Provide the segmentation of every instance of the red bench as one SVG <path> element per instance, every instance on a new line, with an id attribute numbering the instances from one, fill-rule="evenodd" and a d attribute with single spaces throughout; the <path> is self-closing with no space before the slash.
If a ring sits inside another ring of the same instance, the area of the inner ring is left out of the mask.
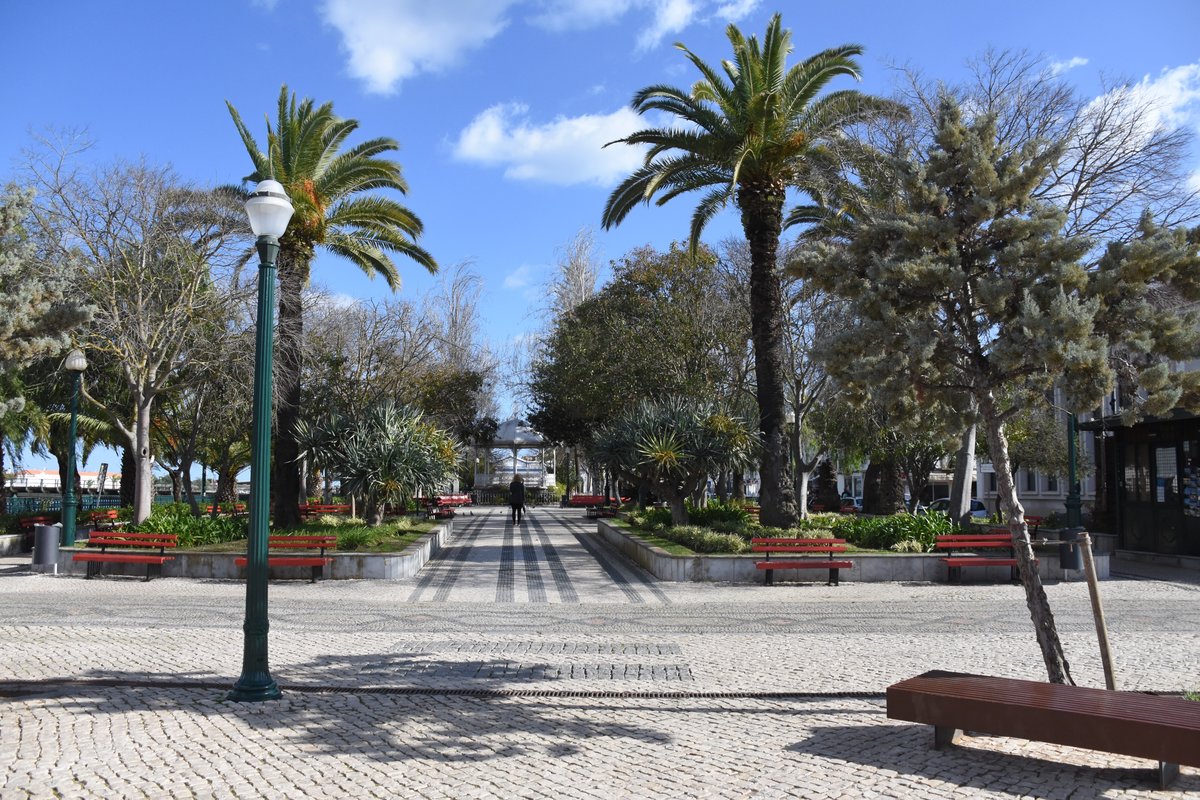
<path id="1" fill-rule="evenodd" d="M 448 495 L 439 495 L 429 499 L 427 503 L 430 517 L 438 519 L 446 519 L 454 517 L 457 508 L 473 504 L 470 494 L 450 494 Z"/>
<path id="2" fill-rule="evenodd" d="M 301 517 L 305 519 L 328 514 L 349 514 L 352 507 L 348 504 L 303 504 L 299 506 Z"/>
<path id="3" fill-rule="evenodd" d="M 319 553 L 295 555 L 277 555 L 268 553 L 268 567 L 311 567 L 311 583 L 323 577 L 323 568 L 332 562 L 332 558 L 326 555 L 326 551 L 336 549 L 337 536 L 311 535 L 280 535 L 268 537 L 268 550 L 317 550 Z M 248 556 L 235 557 L 235 564 L 240 567 L 247 566 Z"/>
<path id="4" fill-rule="evenodd" d="M 72 561 L 87 562 L 87 579 L 99 574 L 102 563 L 114 563 L 145 564 L 147 568 L 145 581 L 149 581 L 155 568 L 161 576 L 161 567 L 165 562 L 174 559 L 175 555 L 167 555 L 165 550 L 177 548 L 177 535 L 171 534 L 124 532 L 110 532 L 100 535 L 91 535 L 85 548 L 73 556 Z M 107 548 L 123 548 L 115 551 Z M 156 549 L 157 553 L 146 552 Z"/>
<path id="5" fill-rule="evenodd" d="M 846 553 L 846 540 L 838 538 L 807 539 L 803 538 L 764 538 L 756 537 L 751 540 L 752 552 L 764 554 L 765 560 L 756 563 L 756 569 L 766 570 L 765 585 L 773 585 L 773 570 L 818 568 L 830 570 L 827 585 L 839 585 L 839 570 L 853 568 L 853 562 L 846 560 L 834 560 L 834 555 Z M 772 560 L 772 555 L 781 555 L 785 558 Z M 825 558 L 812 557 L 802 558 L 797 556 L 821 556 Z"/>
<path id="6" fill-rule="evenodd" d="M 951 551 L 949 555 L 941 559 L 948 567 L 948 580 L 953 582 L 960 578 L 962 567 L 981 567 L 1010 566 L 1011 579 L 1016 582 L 1019 578 L 1016 560 L 1011 534 L 1007 529 L 997 528 L 984 533 L 940 535 L 936 537 L 935 550 Z M 969 551 L 969 554 L 954 554 L 955 551 Z M 982 556 L 976 551 L 987 551 Z M 997 556 L 998 551 L 1004 552 Z"/>
<path id="7" fill-rule="evenodd" d="M 85 519 L 87 523 L 101 529 L 110 529 L 114 527 L 118 524 L 118 513 L 117 509 L 95 509 L 88 513 Z"/>

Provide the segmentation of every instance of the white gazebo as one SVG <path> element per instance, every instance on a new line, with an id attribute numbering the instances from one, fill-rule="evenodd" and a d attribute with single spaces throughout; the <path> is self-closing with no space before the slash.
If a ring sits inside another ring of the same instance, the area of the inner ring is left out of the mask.
<path id="1" fill-rule="evenodd" d="M 536 431 L 514 418 L 500 424 L 493 440 L 489 443 L 476 443 L 474 448 L 475 468 L 475 487 L 480 488 L 491 486 L 507 486 L 514 474 L 520 474 L 526 486 L 532 488 L 552 486 L 556 480 L 553 445 Z"/>

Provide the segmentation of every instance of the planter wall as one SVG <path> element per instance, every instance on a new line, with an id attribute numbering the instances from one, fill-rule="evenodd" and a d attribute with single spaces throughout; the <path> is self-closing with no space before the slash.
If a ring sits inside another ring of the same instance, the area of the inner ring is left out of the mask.
<path id="1" fill-rule="evenodd" d="M 756 555 L 737 555 L 677 556 L 647 544 L 606 520 L 598 520 L 598 533 L 608 543 L 660 579 L 674 582 L 711 581 L 738 583 L 762 583 L 765 574 L 754 565 L 763 558 Z M 948 582 L 948 571 L 939 554 L 904 554 L 888 555 L 854 554 L 846 557 L 855 564 L 853 569 L 839 571 L 840 582 Z M 1039 573 L 1044 581 L 1081 581 L 1086 579 L 1083 570 L 1064 570 L 1060 568 L 1057 545 L 1047 548 L 1037 548 L 1035 553 L 1039 561 Z M 962 583 L 1007 582 L 1011 575 L 1007 566 L 962 569 Z M 775 570 L 774 581 L 825 583 L 828 573 L 822 569 Z M 1109 578 L 1109 555 L 1097 553 L 1094 557 L 1098 578 Z"/>
<path id="2" fill-rule="evenodd" d="M 342 580 L 363 579 L 403 579 L 416 574 L 434 554 L 438 552 L 452 536 L 453 520 L 449 520 L 412 544 L 402 553 L 378 554 L 330 552 L 332 562 L 324 571 L 324 579 Z M 234 560 L 243 553 L 212 553 L 180 550 L 175 553 L 175 558 L 162 566 L 162 577 L 239 580 L 244 578 L 244 568 L 235 565 Z M 65 574 L 86 575 L 87 564 L 72 561 L 76 548 L 60 548 L 58 571 Z M 307 567 L 281 567 L 269 569 L 269 580 L 308 580 L 312 571 Z M 104 575 L 145 576 L 145 565 L 122 564 L 102 564 Z"/>

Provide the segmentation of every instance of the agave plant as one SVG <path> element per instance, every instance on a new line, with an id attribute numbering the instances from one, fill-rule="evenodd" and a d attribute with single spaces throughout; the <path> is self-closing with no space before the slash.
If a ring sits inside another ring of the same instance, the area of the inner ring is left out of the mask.
<path id="1" fill-rule="evenodd" d="M 594 438 L 593 453 L 620 477 L 645 486 L 671 504 L 673 525 L 685 525 L 688 521 L 685 500 L 699 489 L 709 476 L 723 469 L 740 469 L 752 463 L 758 441 L 742 420 L 729 414 L 712 402 L 681 398 L 670 398 L 660 401 L 643 401 L 601 429 Z"/>
<path id="2" fill-rule="evenodd" d="M 343 492 L 362 496 L 365 501 L 365 518 L 369 527 L 381 524 L 386 504 L 403 504 L 423 493 L 432 493 L 453 475 L 459 455 L 459 445 L 450 434 L 429 423 L 417 410 L 397 405 L 389 400 L 372 408 L 359 419 L 329 418 L 324 426 L 318 425 L 302 430 L 302 455 L 319 456 L 321 462 L 341 477 Z"/>

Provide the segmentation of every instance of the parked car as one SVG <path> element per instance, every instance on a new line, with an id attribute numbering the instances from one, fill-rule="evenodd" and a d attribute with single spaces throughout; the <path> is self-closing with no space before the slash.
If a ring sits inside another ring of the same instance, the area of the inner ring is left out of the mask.
<path id="1" fill-rule="evenodd" d="M 989 512 L 983 502 L 976 499 L 971 499 L 971 516 L 977 518 L 981 518 L 985 519 L 990 516 Z M 926 507 L 925 510 L 944 513 L 948 513 L 950 501 L 949 498 L 940 498 L 935 500 Z"/>

